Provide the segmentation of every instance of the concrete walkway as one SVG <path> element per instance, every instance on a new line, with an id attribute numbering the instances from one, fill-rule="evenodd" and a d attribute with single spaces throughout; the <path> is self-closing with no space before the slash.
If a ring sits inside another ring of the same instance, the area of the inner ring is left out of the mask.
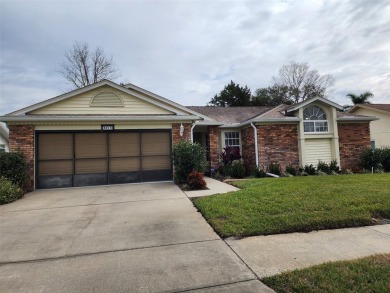
<path id="1" fill-rule="evenodd" d="M 260 278 L 277 274 L 286 271 L 303 268 L 331 261 L 345 260 L 354 259 L 376 254 L 390 253 L 390 224 L 385 225 L 371 226 L 364 227 L 317 231 L 308 233 L 297 233 L 250 237 L 239 240 L 226 240 L 226 242 L 244 261 L 255 273 Z"/>
<path id="2" fill-rule="evenodd" d="M 239 190 L 238 188 L 226 183 L 224 183 L 218 180 L 213 179 L 209 177 L 205 177 L 205 180 L 207 184 L 208 190 L 207 190 L 185 191 L 185 194 L 190 198 L 200 197 L 212 195 L 217 194 L 221 194 L 225 193 Z"/>

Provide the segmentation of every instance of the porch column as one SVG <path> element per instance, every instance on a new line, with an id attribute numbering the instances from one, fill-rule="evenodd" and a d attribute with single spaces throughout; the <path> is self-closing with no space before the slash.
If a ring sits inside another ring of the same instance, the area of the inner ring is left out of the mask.
<path id="1" fill-rule="evenodd" d="M 210 168 L 212 168 L 217 169 L 219 165 L 219 143 L 218 126 L 208 126 L 208 130 L 210 147 L 210 154 L 209 152 L 210 160 Z"/>

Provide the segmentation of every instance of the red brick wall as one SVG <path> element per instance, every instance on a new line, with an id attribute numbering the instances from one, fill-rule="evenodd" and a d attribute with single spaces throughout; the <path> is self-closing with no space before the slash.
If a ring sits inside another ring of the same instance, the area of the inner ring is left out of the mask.
<path id="1" fill-rule="evenodd" d="M 283 171 L 287 165 L 291 164 L 294 166 L 299 167 L 298 131 L 298 124 L 271 124 L 269 125 L 263 125 L 257 126 L 258 132 L 259 163 L 260 168 L 267 168 L 271 162 L 276 162 L 280 164 Z"/>
<path id="2" fill-rule="evenodd" d="M 25 187 L 28 190 L 34 190 L 34 126 L 26 125 L 9 125 L 9 147 L 10 151 L 21 151 L 25 156 L 27 161 L 28 167 L 28 181 Z"/>
<path id="3" fill-rule="evenodd" d="M 241 132 L 242 154 L 243 161 L 245 166 L 248 171 L 250 170 L 254 170 L 256 167 L 256 159 L 255 148 L 254 133 L 254 129 L 251 127 L 240 130 L 242 131 Z"/>
<path id="4" fill-rule="evenodd" d="M 210 146 L 210 167 L 215 169 L 218 168 L 219 164 L 219 139 L 218 126 L 209 126 L 208 129 L 209 138 Z"/>
<path id="5" fill-rule="evenodd" d="M 176 123 L 172 124 L 172 138 L 173 144 L 177 144 L 178 143 L 182 140 L 186 140 L 191 141 L 191 128 L 192 124 L 190 123 L 183 123 L 184 131 L 183 136 L 180 136 L 180 129 L 181 123 Z"/>
<path id="6" fill-rule="evenodd" d="M 339 144 L 340 156 L 340 165 L 342 169 L 354 169 L 352 170 L 360 169 L 359 165 L 359 161 L 360 155 L 363 149 L 370 146 L 370 133 L 369 122 L 365 123 L 338 123 Z"/>

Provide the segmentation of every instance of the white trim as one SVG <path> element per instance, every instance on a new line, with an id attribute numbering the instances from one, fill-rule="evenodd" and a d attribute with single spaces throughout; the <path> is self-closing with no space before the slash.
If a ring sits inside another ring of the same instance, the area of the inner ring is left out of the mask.
<path id="1" fill-rule="evenodd" d="M 336 118 L 336 121 L 368 121 L 372 121 L 379 120 L 379 118 L 371 116 L 362 117 L 350 116 L 342 116 L 344 117 L 340 117 Z"/>
<path id="2" fill-rule="evenodd" d="M 286 110 L 286 112 L 292 112 L 297 110 L 300 108 L 304 107 L 309 104 L 316 101 L 320 101 L 324 103 L 332 106 L 340 110 L 343 110 L 343 106 L 340 105 L 331 101 L 320 97 L 315 97 L 317 98 L 308 99 L 303 102 L 300 103 L 291 108 Z"/>
<path id="3" fill-rule="evenodd" d="M 259 158 L 258 154 L 259 154 L 258 146 L 258 142 L 257 127 L 252 123 L 250 124 L 251 126 L 254 130 L 254 134 L 255 150 L 256 168 L 260 167 L 259 166 Z"/>
<path id="4" fill-rule="evenodd" d="M 29 116 L 0 116 L 0 121 L 13 122 L 21 122 L 26 121 L 35 122 L 43 121 L 47 122 L 58 121 L 191 121 L 199 119 L 199 117 L 190 115 L 180 116 L 167 115 L 163 116 L 42 116 L 33 115 Z"/>
<path id="5" fill-rule="evenodd" d="M 133 90 L 126 88 L 108 80 L 103 80 L 96 83 L 64 94 L 44 101 L 21 109 L 8 114 L 6 115 L 13 116 L 22 115 L 27 113 L 52 104 L 66 99 L 86 92 L 97 88 L 105 85 L 110 86 L 118 90 L 123 92 L 134 96 L 144 101 L 155 105 L 164 109 L 172 112 L 177 115 L 187 115 L 190 111 L 184 107 L 178 107 L 176 103 L 160 97 L 156 95 L 153 96 L 149 94 L 150 98 L 144 96 L 139 94 Z M 201 115 L 196 115 L 199 117 Z"/>
<path id="6" fill-rule="evenodd" d="M 304 132 L 304 134 L 322 134 L 329 133 L 329 124 L 328 120 L 303 120 Z M 328 131 L 316 131 L 316 123 L 318 122 L 322 122 L 320 123 L 326 122 L 327 130 Z M 314 124 L 314 131 L 305 131 L 305 123 L 310 123 L 308 122 L 313 122 Z"/>

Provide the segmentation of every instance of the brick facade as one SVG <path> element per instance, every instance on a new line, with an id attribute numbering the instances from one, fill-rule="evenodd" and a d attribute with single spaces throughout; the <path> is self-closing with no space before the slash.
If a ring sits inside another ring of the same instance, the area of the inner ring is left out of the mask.
<path id="1" fill-rule="evenodd" d="M 9 125 L 9 147 L 10 151 L 21 151 L 25 156 L 27 161 L 28 169 L 27 171 L 28 175 L 28 180 L 25 187 L 28 190 L 34 190 L 34 126 L 28 125 Z"/>
<path id="2" fill-rule="evenodd" d="M 210 160 L 210 167 L 216 169 L 218 168 L 219 164 L 219 137 L 218 126 L 209 126 L 208 129 L 210 148 L 210 154 L 209 152 Z"/>
<path id="3" fill-rule="evenodd" d="M 182 124 L 184 128 L 183 136 L 180 136 L 180 129 L 181 123 L 176 123 L 172 124 L 172 139 L 173 145 L 178 143 L 183 140 L 186 140 L 191 141 L 191 128 L 192 124 L 190 123 L 184 123 Z"/>
<path id="4" fill-rule="evenodd" d="M 356 170 L 361 168 L 359 166 L 359 161 L 360 155 L 363 149 L 370 146 L 370 133 L 369 122 L 363 123 L 340 123 L 339 121 L 338 126 L 339 141 L 340 159 L 340 165 L 343 170 L 348 169 Z"/>
<path id="5" fill-rule="evenodd" d="M 242 158 L 247 171 L 256 169 L 256 160 L 255 147 L 254 132 L 254 128 L 250 127 L 241 130 L 241 134 L 242 154 Z"/>
<path id="6" fill-rule="evenodd" d="M 298 136 L 298 124 L 270 124 L 268 125 L 261 125 L 257 126 L 258 136 L 259 162 L 260 168 L 267 168 L 270 163 L 275 162 L 280 164 L 283 171 L 285 167 L 290 164 L 296 167 L 299 167 L 299 159 Z"/>

